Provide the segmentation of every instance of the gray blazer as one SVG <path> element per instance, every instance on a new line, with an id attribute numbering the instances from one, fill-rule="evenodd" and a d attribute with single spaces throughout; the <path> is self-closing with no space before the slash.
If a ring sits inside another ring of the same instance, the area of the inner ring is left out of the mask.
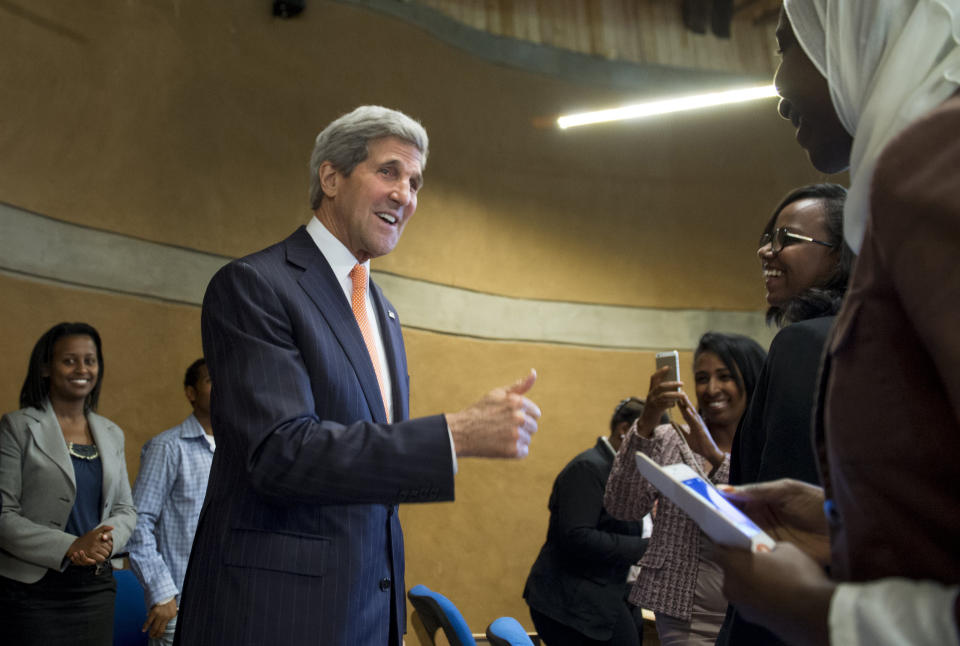
<path id="1" fill-rule="evenodd" d="M 76 485 L 72 462 L 52 407 L 48 403 L 44 411 L 30 407 L 4 415 L 0 421 L 0 558 L 0 575 L 26 583 L 33 583 L 41 579 L 48 569 L 61 570 L 66 567 L 65 554 L 76 537 L 64 531 L 76 497 Z M 101 458 L 103 477 L 101 524 L 113 526 L 114 553 L 122 551 L 135 525 L 136 517 L 125 463 L 123 431 L 110 420 L 94 413 L 88 413 L 87 419 Z"/>

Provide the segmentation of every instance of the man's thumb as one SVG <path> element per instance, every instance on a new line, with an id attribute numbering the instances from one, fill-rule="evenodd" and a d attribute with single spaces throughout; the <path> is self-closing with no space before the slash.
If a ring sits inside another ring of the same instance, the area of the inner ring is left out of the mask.
<path id="1" fill-rule="evenodd" d="M 529 391 L 537 380 L 537 374 L 535 369 L 531 369 L 528 375 L 518 381 L 511 386 L 507 388 L 507 392 L 510 393 L 522 395 Z"/>

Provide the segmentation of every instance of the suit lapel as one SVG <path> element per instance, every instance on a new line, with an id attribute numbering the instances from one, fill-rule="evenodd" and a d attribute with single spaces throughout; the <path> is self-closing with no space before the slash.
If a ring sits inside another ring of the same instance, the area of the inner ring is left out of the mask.
<path id="1" fill-rule="evenodd" d="M 390 373 L 392 388 L 393 420 L 398 421 L 406 420 L 409 415 L 408 408 L 409 399 L 408 394 L 407 373 L 401 327 L 396 311 L 383 295 L 379 287 L 371 280 L 371 293 L 383 342 Z"/>
<path id="2" fill-rule="evenodd" d="M 305 270 L 297 281 L 316 306 L 343 350 L 358 379 L 374 421 L 382 423 L 387 422 L 380 389 L 370 356 L 350 306 L 333 271 L 305 229 L 301 227 L 286 240 L 287 261 Z"/>
<path id="3" fill-rule="evenodd" d="M 100 456 L 102 476 L 102 503 L 107 509 L 112 501 L 108 500 L 107 493 L 113 490 L 113 484 L 120 470 L 114 467 L 120 462 L 111 458 L 119 449 L 107 427 L 107 419 L 93 413 L 88 413 L 87 418 L 89 427 Z M 103 519 L 103 510 L 101 510 L 101 519 Z M 127 477 L 124 472 L 123 477 Z"/>
<path id="4" fill-rule="evenodd" d="M 51 404 L 48 400 L 43 411 L 33 408 L 28 410 L 27 414 L 30 419 L 28 427 L 33 435 L 37 447 L 53 462 L 61 469 L 75 491 L 76 486 L 73 465 L 61 430 Z"/>

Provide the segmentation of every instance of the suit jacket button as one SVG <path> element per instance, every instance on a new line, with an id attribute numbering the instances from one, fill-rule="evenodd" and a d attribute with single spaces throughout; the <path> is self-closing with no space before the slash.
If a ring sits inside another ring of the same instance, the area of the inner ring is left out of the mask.
<path id="1" fill-rule="evenodd" d="M 384 591 L 390 590 L 392 584 L 390 578 L 383 578 L 379 583 L 379 588 Z"/>

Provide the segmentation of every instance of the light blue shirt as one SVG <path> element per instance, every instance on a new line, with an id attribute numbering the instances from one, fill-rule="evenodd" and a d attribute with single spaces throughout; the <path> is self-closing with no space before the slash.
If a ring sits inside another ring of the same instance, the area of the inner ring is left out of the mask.
<path id="1" fill-rule="evenodd" d="M 142 449 L 140 468 L 133 490 L 133 498 L 138 513 L 136 526 L 127 546 L 132 569 L 144 587 L 147 608 L 180 595 L 188 563 L 190 552 L 206 490 L 214 450 L 197 418 L 192 414 L 180 425 L 163 432 L 148 441 Z"/>

